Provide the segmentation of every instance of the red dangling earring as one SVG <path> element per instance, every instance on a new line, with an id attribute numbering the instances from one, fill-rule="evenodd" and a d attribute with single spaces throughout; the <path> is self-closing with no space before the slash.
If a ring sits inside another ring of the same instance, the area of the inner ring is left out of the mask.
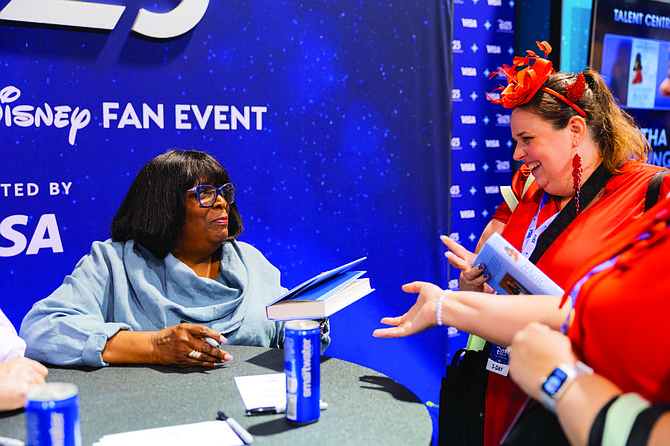
<path id="1" fill-rule="evenodd" d="M 575 154 L 572 163 L 572 169 L 573 185 L 575 193 L 575 201 L 577 214 L 579 214 L 580 208 L 580 192 L 581 184 L 582 164 L 582 160 L 579 154 Z"/>

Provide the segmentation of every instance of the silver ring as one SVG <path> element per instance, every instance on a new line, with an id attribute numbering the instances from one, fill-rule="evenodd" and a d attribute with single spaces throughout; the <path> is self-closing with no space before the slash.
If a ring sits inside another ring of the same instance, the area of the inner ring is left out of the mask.
<path id="1" fill-rule="evenodd" d="M 188 355 L 189 357 L 195 360 L 200 360 L 201 356 L 202 356 L 202 352 L 194 350 L 192 350 Z"/>

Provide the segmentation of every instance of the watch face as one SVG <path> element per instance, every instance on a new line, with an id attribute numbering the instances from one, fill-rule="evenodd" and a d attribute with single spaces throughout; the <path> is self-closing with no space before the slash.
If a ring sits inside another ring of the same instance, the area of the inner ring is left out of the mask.
<path id="1" fill-rule="evenodd" d="M 567 375 L 564 371 L 557 367 L 546 380 L 542 385 L 543 389 L 548 395 L 552 396 L 555 394 L 565 381 L 567 377 Z"/>

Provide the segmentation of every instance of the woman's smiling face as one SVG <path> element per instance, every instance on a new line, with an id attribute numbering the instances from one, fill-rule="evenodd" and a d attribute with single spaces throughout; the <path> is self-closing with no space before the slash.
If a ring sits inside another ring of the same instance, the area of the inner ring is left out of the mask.
<path id="1" fill-rule="evenodd" d="M 524 163 L 531 168 L 537 185 L 552 195 L 566 197 L 574 194 L 572 176 L 572 159 L 574 155 L 571 134 L 569 127 L 558 130 L 535 114 L 520 108 L 515 108 L 511 115 L 511 128 L 512 136 L 516 143 L 513 158 Z"/>

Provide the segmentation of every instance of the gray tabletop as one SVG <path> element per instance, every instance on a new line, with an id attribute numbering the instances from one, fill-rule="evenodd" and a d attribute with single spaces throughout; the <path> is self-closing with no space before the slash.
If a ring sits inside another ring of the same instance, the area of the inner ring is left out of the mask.
<path id="1" fill-rule="evenodd" d="M 234 381 L 235 376 L 283 372 L 283 350 L 241 346 L 225 346 L 235 358 L 228 365 L 214 369 L 189 368 L 185 369 L 161 366 L 112 366 L 100 369 L 77 369 L 49 368 L 48 382 L 70 382 L 79 386 L 81 426 L 83 445 L 89 446 L 104 435 L 134 430 L 214 420 L 219 409 L 234 418 L 254 436 L 254 445 L 298 445 L 307 444 L 330 445 L 430 445 L 432 431 L 431 418 L 425 406 L 404 386 L 378 372 L 349 362 L 327 357 L 322 358 L 321 399 L 329 404 L 317 423 L 297 426 L 287 421 L 283 415 L 245 416 L 245 407 Z M 0 436 L 26 440 L 24 411 L 0 413 Z"/>

